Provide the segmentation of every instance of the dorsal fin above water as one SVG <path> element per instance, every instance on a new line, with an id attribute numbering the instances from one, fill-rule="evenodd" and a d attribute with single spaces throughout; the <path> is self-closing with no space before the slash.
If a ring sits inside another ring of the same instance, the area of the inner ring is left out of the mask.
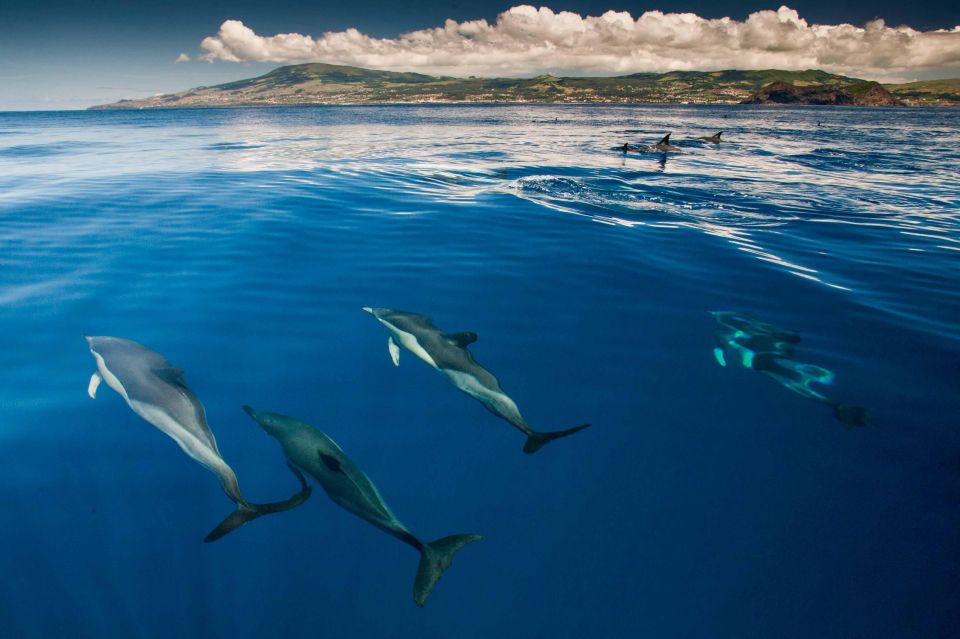
<path id="1" fill-rule="evenodd" d="M 723 131 L 719 131 L 721 132 L 716 133 L 715 138 L 720 139 L 722 135 Z"/>
<path id="2" fill-rule="evenodd" d="M 460 333 L 445 334 L 446 339 L 455 344 L 461 347 L 465 347 L 477 341 L 478 335 L 473 332 L 458 332 Z"/>
<path id="3" fill-rule="evenodd" d="M 671 133 L 667 133 L 658 143 L 658 145 L 663 144 L 669 145 L 669 140 Z"/>

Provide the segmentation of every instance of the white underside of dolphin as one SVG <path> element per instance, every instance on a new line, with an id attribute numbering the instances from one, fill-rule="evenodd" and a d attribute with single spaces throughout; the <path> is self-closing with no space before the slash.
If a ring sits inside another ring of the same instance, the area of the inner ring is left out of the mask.
<path id="1" fill-rule="evenodd" d="M 237 504 L 237 509 L 206 537 L 206 541 L 213 541 L 242 525 L 264 514 L 287 510 L 300 504 L 309 496 L 310 490 L 299 472 L 295 472 L 301 484 L 301 491 L 286 501 L 266 504 L 252 504 L 243 497 L 235 473 L 222 457 L 213 434 L 206 422 L 205 411 L 199 401 L 183 383 L 180 371 L 171 367 L 162 356 L 131 340 L 108 337 L 87 337 L 98 369 L 91 375 L 87 390 L 89 396 L 94 399 L 102 381 L 118 393 L 135 413 L 173 439 L 187 455 L 215 474 L 228 497 Z M 114 371 L 107 359 L 115 360 L 118 371 Z M 101 350 L 109 351 L 110 357 L 105 357 Z"/>
<path id="2" fill-rule="evenodd" d="M 446 334 L 433 326 L 431 320 L 427 317 L 390 309 L 363 307 L 365 311 L 372 315 L 389 330 L 388 349 L 391 360 L 395 366 L 399 366 L 401 346 L 443 374 L 460 390 L 481 402 L 487 409 L 508 422 L 529 437 L 523 449 L 528 453 L 534 452 L 550 441 L 572 434 L 590 426 L 586 424 L 562 431 L 550 432 L 536 432 L 522 416 L 516 403 L 500 387 L 495 377 L 474 361 L 466 347 L 478 338 L 474 333 Z M 416 333 L 397 325 L 405 322 L 414 324 Z M 428 340 L 422 343 L 421 338 Z"/>

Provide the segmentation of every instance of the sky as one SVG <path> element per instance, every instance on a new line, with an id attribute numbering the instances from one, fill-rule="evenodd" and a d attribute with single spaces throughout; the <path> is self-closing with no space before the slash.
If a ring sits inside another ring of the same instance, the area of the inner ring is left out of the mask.
<path id="1" fill-rule="evenodd" d="M 908 3 L 889 0 L 850 3 L 822 0 L 788 0 L 784 10 L 779 2 L 747 0 L 663 0 L 653 3 L 607 1 L 551 2 L 524 7 L 517 1 L 367 0 L 305 2 L 232 0 L 137 3 L 108 0 L 30 2 L 7 0 L 0 5 L 0 110 L 69 109 L 253 77 L 283 64 L 317 61 L 448 75 L 531 76 L 546 72 L 574 75 L 603 75 L 675 69 L 761 68 L 818 68 L 874 79 L 894 81 L 960 76 L 960 3 L 935 0 Z"/>

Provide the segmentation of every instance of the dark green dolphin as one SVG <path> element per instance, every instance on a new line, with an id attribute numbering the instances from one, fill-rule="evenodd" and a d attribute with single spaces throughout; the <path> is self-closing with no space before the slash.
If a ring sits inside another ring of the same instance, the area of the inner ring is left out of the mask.
<path id="1" fill-rule="evenodd" d="M 273 413 L 260 412 L 247 405 L 243 409 L 269 434 L 279 441 L 290 464 L 315 478 L 333 501 L 339 506 L 420 551 L 420 560 L 413 591 L 415 603 L 422 607 L 431 591 L 444 572 L 451 564 L 455 553 L 467 544 L 482 539 L 481 535 L 469 534 L 452 535 L 430 542 L 424 542 L 410 532 L 388 507 L 374 484 L 331 438 L 317 429 L 295 418 Z"/>

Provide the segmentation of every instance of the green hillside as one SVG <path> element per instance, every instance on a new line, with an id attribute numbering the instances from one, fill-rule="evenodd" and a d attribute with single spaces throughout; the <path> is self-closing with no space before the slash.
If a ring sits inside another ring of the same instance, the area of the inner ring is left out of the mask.
<path id="1" fill-rule="evenodd" d="M 121 102 L 94 108 L 132 108 L 322 104 L 412 103 L 425 102 L 625 102 L 734 104 L 746 99 L 763 86 L 777 81 L 797 86 L 821 86 L 850 88 L 875 86 L 875 83 L 816 70 L 794 71 L 777 70 L 696 72 L 640 73 L 614 77 L 562 77 L 543 75 L 532 78 L 469 78 L 437 77 L 416 73 L 373 70 L 347 66 L 314 63 L 281 67 L 258 77 L 210 87 L 199 87 L 179 93 Z M 907 94 L 896 93 L 900 87 L 913 87 L 907 90 L 938 100 L 945 91 L 960 103 L 959 80 L 937 82 L 954 83 L 935 90 L 922 83 L 886 86 L 900 98 Z"/>
<path id="2" fill-rule="evenodd" d="M 943 80 L 934 80 L 920 81 L 901 84 L 888 84 L 884 85 L 890 92 L 908 104 L 925 105 L 945 104 L 952 105 L 960 104 L 960 79 L 945 79 Z"/>

